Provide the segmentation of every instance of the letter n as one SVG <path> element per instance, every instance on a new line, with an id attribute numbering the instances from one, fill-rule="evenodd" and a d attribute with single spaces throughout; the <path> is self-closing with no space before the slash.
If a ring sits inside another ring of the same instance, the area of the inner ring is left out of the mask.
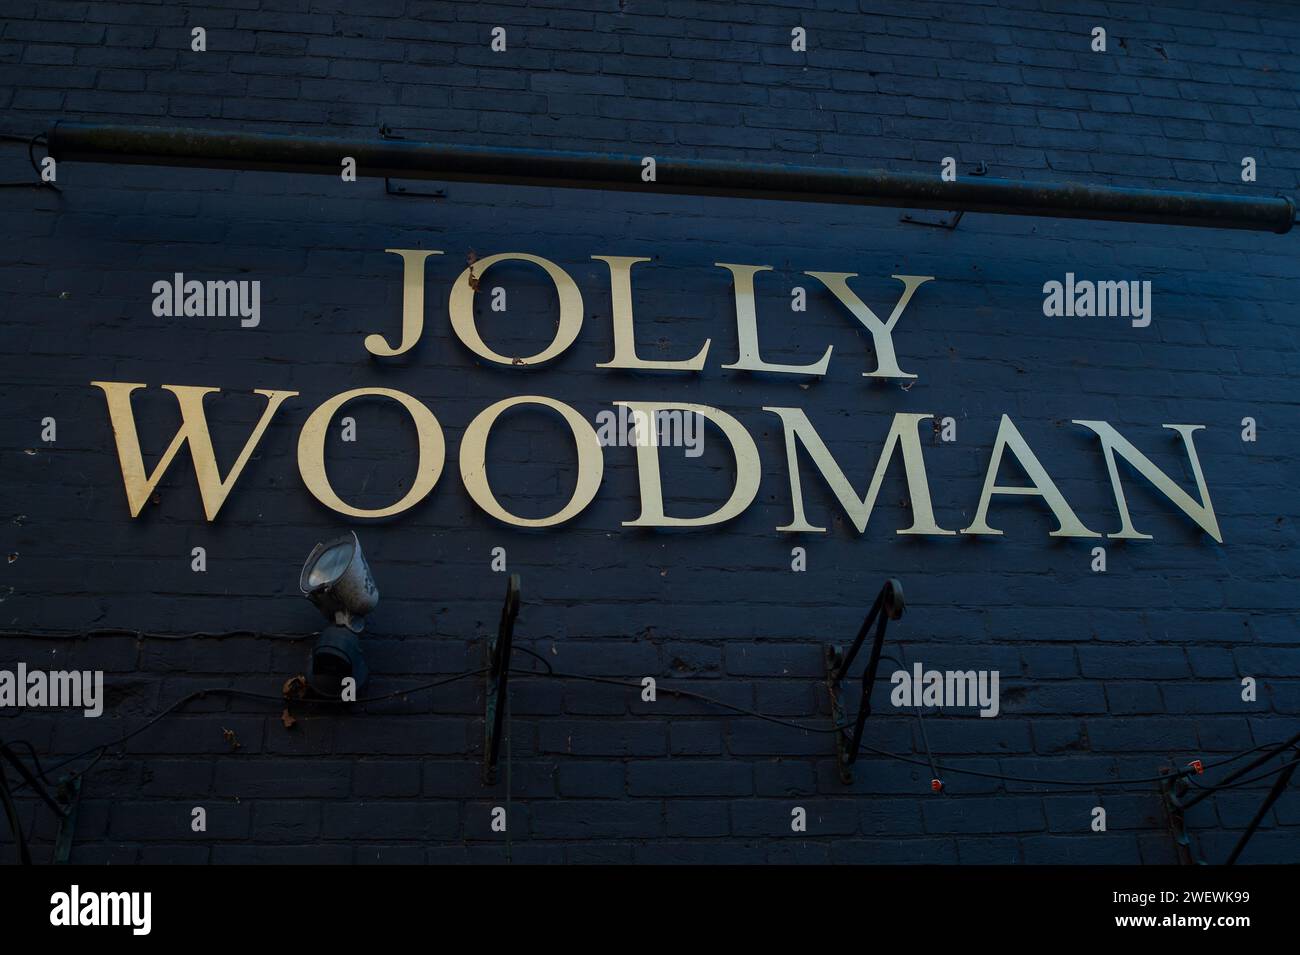
<path id="1" fill-rule="evenodd" d="M 1115 458 L 1116 452 L 1141 475 L 1217 542 L 1222 544 L 1222 538 L 1192 437 L 1195 431 L 1203 429 L 1205 425 L 1184 425 L 1166 424 L 1161 426 L 1176 431 L 1182 437 L 1201 502 L 1195 501 L 1109 424 L 1104 421 L 1074 420 L 1071 422 L 1088 428 L 1096 433 L 1100 439 L 1122 524 L 1121 531 L 1106 536 L 1119 539 L 1152 539 L 1152 535 L 1138 533 L 1132 525 L 1123 489 L 1118 474 Z"/>
<path id="2" fill-rule="evenodd" d="M 181 412 L 182 424 L 151 475 L 146 474 L 131 402 L 132 392 L 147 386 L 142 383 L 91 381 L 104 392 L 115 437 L 127 497 L 132 517 L 137 516 L 182 447 L 188 444 L 207 520 L 213 521 L 280 405 L 299 392 L 256 389 L 254 393 L 268 397 L 268 404 L 227 477 L 222 479 L 217 465 L 203 405 L 205 395 L 221 389 L 197 386 L 161 385 L 176 396 Z"/>

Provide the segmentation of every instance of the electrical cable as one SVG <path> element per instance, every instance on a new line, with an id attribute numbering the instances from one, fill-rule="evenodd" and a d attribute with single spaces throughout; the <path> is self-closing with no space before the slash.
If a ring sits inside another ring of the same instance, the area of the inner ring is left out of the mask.
<path id="1" fill-rule="evenodd" d="M 529 656 L 534 658 L 543 664 L 546 668 L 548 673 L 553 673 L 554 669 L 550 662 L 542 655 L 522 646 L 514 646 L 513 648 Z"/>
<path id="2" fill-rule="evenodd" d="M 39 757 L 34 746 L 29 741 L 20 739 L 13 741 L 12 745 L 20 746 L 26 749 L 32 760 L 36 775 L 40 780 L 48 785 L 51 784 L 43 768 Z"/>
<path id="3" fill-rule="evenodd" d="M 1195 788 L 1202 790 L 1216 791 L 1241 788 L 1251 784 L 1277 775 L 1289 768 L 1292 763 L 1287 763 L 1279 767 L 1259 773 L 1259 774 L 1231 782 L 1208 786 L 1197 783 L 1194 779 L 1189 779 L 1189 783 Z M 1300 748 L 1291 748 L 1295 752 L 1300 752 Z"/>
<path id="4" fill-rule="evenodd" d="M 94 759 L 80 770 L 72 772 L 72 778 L 83 776 L 113 748 L 119 747 L 192 701 L 210 694 L 285 703 L 353 705 L 380 702 L 445 685 L 488 671 L 487 666 L 466 671 L 426 683 L 352 701 L 321 697 L 276 695 L 228 687 L 212 687 L 194 691 L 179 699 L 141 725 L 110 742 L 91 747 L 50 766 L 47 772 L 52 772 L 94 753 Z M 941 765 L 934 759 L 924 727 L 923 714 L 917 709 L 928 759 L 924 761 L 862 743 L 861 749 L 881 757 L 928 768 L 936 779 L 941 779 L 944 772 L 1022 784 L 1089 788 L 1157 782 L 1164 783 L 1179 777 L 1187 777 L 1192 785 L 1199 789 L 1237 788 L 1276 775 L 1281 769 L 1271 770 L 1231 784 L 1207 787 L 1190 778 L 1198 772 L 1190 766 L 1160 775 L 1099 780 L 1061 780 L 1028 776 L 1019 776 Z M 837 733 L 851 728 L 852 724 L 815 726 L 767 714 L 695 691 L 672 687 L 659 687 L 660 691 L 676 697 L 692 699 L 777 725 L 806 732 Z M 517 648 L 542 664 L 546 671 L 511 668 L 511 672 L 524 676 L 576 680 L 640 690 L 642 683 L 612 678 L 556 671 L 545 657 L 523 647 Z M 1226 765 L 1252 753 L 1277 745 L 1279 753 L 1289 745 L 1269 743 L 1256 746 L 1220 760 L 1202 764 L 1202 769 Z M 29 742 L 17 741 L 29 751 L 40 777 L 48 783 L 47 773 Z M 886 654 L 883 658 L 901 666 L 900 661 Z M 22 790 L 24 783 L 14 787 L 14 791 Z M 140 631 L 123 631 L 134 635 Z"/>
<path id="5" fill-rule="evenodd" d="M 946 788 L 942 788 L 942 779 L 938 772 L 938 768 L 931 749 L 925 723 L 922 704 L 918 700 L 915 705 L 915 712 L 923 743 L 931 769 L 932 779 L 940 784 L 939 792 L 945 796 L 949 795 Z M 902 669 L 907 670 L 906 664 L 887 654 L 882 654 L 880 659 L 889 660 Z M 901 645 L 899 653 L 903 652 Z"/>
<path id="6" fill-rule="evenodd" d="M 477 668 L 423 684 L 349 702 L 330 698 L 307 697 L 293 698 L 228 687 L 212 687 L 194 691 L 179 699 L 138 727 L 109 742 L 91 747 L 75 755 L 66 758 L 50 766 L 48 771 L 53 772 L 69 764 L 92 754 L 96 754 L 94 760 L 84 768 L 71 774 L 73 779 L 82 776 L 100 760 L 110 749 L 118 747 L 148 729 L 167 716 L 191 702 L 208 694 L 232 696 L 288 704 L 296 703 L 353 705 L 385 701 L 400 696 L 438 687 L 485 672 L 487 668 Z M 23 784 L 15 787 L 15 791 L 23 789 Z"/>
<path id="7" fill-rule="evenodd" d="M 1098 780 L 1063 780 L 1018 776 L 941 765 L 932 761 L 926 762 L 863 744 L 861 749 L 879 756 L 928 768 L 939 773 L 951 773 L 1032 785 L 1048 785 L 1092 789 L 1107 786 L 1165 783 L 1180 776 L 1189 776 L 1198 772 L 1190 766 L 1159 775 Z M 659 686 L 658 691 L 677 696 L 700 700 L 739 713 L 779 725 L 810 732 L 833 733 L 852 728 L 852 724 L 833 725 L 829 727 L 809 725 L 772 716 L 693 691 Z M 534 677 L 542 676 L 583 681 L 641 689 L 641 683 L 596 676 L 566 673 L 552 670 L 546 673 L 537 671 L 511 668 L 511 672 Z M 1221 765 L 1273 744 L 1264 744 L 1213 765 Z"/>

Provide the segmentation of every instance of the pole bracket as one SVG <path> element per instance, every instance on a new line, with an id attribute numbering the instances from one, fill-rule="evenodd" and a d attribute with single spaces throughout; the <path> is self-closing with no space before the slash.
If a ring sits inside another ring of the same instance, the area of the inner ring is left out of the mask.
<path id="1" fill-rule="evenodd" d="M 833 727 L 840 727 L 846 725 L 846 717 L 840 690 L 840 684 L 836 676 L 843 662 L 842 646 L 827 644 L 825 648 L 826 684 L 830 703 L 830 713 Z M 838 773 L 842 784 L 849 785 L 853 782 L 852 760 L 847 738 L 842 730 L 834 733 Z"/>
<path id="2" fill-rule="evenodd" d="M 407 198 L 422 198 L 445 199 L 447 194 L 444 188 L 420 190 L 403 185 L 395 185 L 392 177 L 385 175 L 385 195 Z M 381 124 L 379 131 L 380 139 L 390 141 L 406 141 L 406 137 L 394 132 L 392 128 L 385 124 Z"/>
<path id="3" fill-rule="evenodd" d="M 496 781 L 508 687 L 508 680 L 513 643 L 513 629 L 520 605 L 520 577 L 512 573 L 509 577 L 497 635 L 486 642 L 484 749 L 482 780 L 484 785 L 493 785 Z"/>
<path id="4" fill-rule="evenodd" d="M 1175 845 L 1175 851 L 1181 865 L 1204 864 L 1197 856 L 1186 823 L 1182 799 L 1188 788 L 1182 776 L 1169 772 L 1159 784 L 1162 799 L 1165 809 L 1170 833 Z"/>
<path id="5" fill-rule="evenodd" d="M 847 654 L 835 645 L 826 645 L 825 652 L 828 691 L 835 738 L 837 763 L 841 782 L 846 785 L 853 782 L 853 767 L 859 752 L 866 721 L 871 712 L 870 695 L 876 676 L 889 620 L 901 619 L 905 605 L 901 582 L 891 577 L 886 581 L 865 618 Z M 876 628 L 867 664 L 862 674 L 860 703 L 852 734 L 848 735 L 841 695 L 842 683 L 860 650 L 874 622 Z"/>

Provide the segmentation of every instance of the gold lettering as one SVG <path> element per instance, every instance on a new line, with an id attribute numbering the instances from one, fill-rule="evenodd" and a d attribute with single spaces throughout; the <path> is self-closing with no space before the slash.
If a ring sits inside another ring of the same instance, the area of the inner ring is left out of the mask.
<path id="1" fill-rule="evenodd" d="M 463 481 L 471 498 L 490 516 L 507 524 L 526 527 L 551 527 L 568 521 L 585 509 L 595 497 L 603 477 L 604 462 L 602 449 L 595 430 L 574 408 L 556 400 L 540 396 L 520 396 L 496 402 L 477 415 L 466 429 L 461 443 L 460 468 Z M 552 515 L 541 518 L 522 518 L 508 512 L 497 501 L 491 489 L 486 472 L 487 443 L 492 426 L 503 412 L 522 404 L 542 405 L 560 413 L 572 431 L 578 455 L 578 473 L 574 492 L 564 508 Z"/>
<path id="2" fill-rule="evenodd" d="M 547 259 L 523 253 L 501 253 L 478 260 L 462 273 L 452 288 L 449 301 L 450 320 L 456 335 L 475 355 L 494 363 L 509 366 L 536 366 L 552 360 L 566 350 L 578 336 L 583 322 L 583 305 L 579 288 L 566 271 Z M 519 259 L 542 267 L 555 284 L 559 298 L 559 320 L 553 341 L 539 353 L 526 357 L 508 357 L 493 351 L 482 339 L 478 331 L 473 310 L 475 287 L 494 263 Z"/>
<path id="3" fill-rule="evenodd" d="M 892 340 L 892 332 L 907 305 L 918 287 L 926 282 L 933 280 L 934 276 L 914 276 L 894 275 L 890 277 L 905 283 L 905 288 L 888 321 L 883 324 L 875 314 L 847 285 L 847 280 L 856 277 L 858 273 L 804 272 L 823 283 L 851 312 L 868 330 L 872 336 L 877 359 L 877 367 L 875 371 L 863 373 L 863 377 L 916 378 L 915 374 L 905 373 L 899 368 Z"/>
<path id="4" fill-rule="evenodd" d="M 1086 528 L 1070 508 L 1052 480 L 1009 417 L 1003 413 L 975 518 L 970 526 L 961 531 L 965 534 L 1002 535 L 1002 531 L 990 527 L 985 521 L 992 494 L 1040 495 L 1052 511 L 1060 526 L 1049 535 L 1053 537 L 1100 537 L 1101 535 Z M 1033 487 L 997 486 L 996 481 L 1003 454 L 1009 448 L 1033 483 Z"/>
<path id="5" fill-rule="evenodd" d="M 704 366 L 712 339 L 707 339 L 702 348 L 694 358 L 685 360 L 647 360 L 637 357 L 633 315 L 630 271 L 634 263 L 652 261 L 644 257 L 614 256 L 597 256 L 592 259 L 607 262 L 611 273 L 611 299 L 614 340 L 614 355 L 610 362 L 596 364 L 598 368 L 642 369 L 700 371 Z"/>
<path id="6" fill-rule="evenodd" d="M 732 273 L 735 299 L 739 356 L 735 363 L 723 365 L 722 368 L 821 376 L 826 373 L 833 346 L 828 346 L 821 360 L 814 364 L 800 366 L 768 363 L 761 358 L 758 337 L 754 284 L 754 276 L 757 272 L 773 270 L 771 266 L 754 266 L 724 263 L 719 262 L 714 265 L 728 269 Z"/>
<path id="7" fill-rule="evenodd" d="M 644 422 L 650 439 L 637 442 L 636 450 L 642 509 L 637 520 L 623 522 L 623 526 L 650 527 L 694 527 L 718 524 L 737 516 L 747 508 L 757 494 L 761 475 L 757 447 L 745 428 L 732 416 L 716 408 L 698 404 L 633 401 L 615 401 L 615 405 L 628 407 L 639 422 Z M 711 514 L 694 518 L 674 518 L 665 515 L 659 461 L 658 438 L 658 412 L 674 410 L 701 415 L 716 424 L 730 443 L 736 462 L 736 476 L 732 494 L 726 503 Z"/>
<path id="8" fill-rule="evenodd" d="M 421 337 L 425 316 L 425 264 L 428 256 L 444 254 L 439 251 L 396 249 L 385 249 L 386 252 L 397 254 L 402 257 L 404 266 L 403 281 L 402 336 L 399 346 L 393 349 L 380 334 L 371 334 L 364 339 L 364 346 L 373 355 L 388 357 L 403 354 L 411 349 Z"/>
<path id="9" fill-rule="evenodd" d="M 1122 485 L 1119 478 L 1115 460 L 1115 451 L 1218 543 L 1223 541 L 1192 437 L 1195 431 L 1203 429 L 1205 425 L 1185 425 L 1165 424 L 1161 427 L 1177 431 L 1183 440 L 1196 483 L 1201 502 L 1196 502 L 1110 425 L 1104 421 L 1075 420 L 1071 423 L 1079 424 L 1097 433 L 1101 441 L 1114 494 L 1122 525 L 1120 532 L 1106 535 L 1111 538 L 1126 539 L 1153 539 L 1151 535 L 1138 533 L 1132 525 Z"/>
<path id="10" fill-rule="evenodd" d="M 300 434 L 297 452 L 301 477 L 309 492 L 324 505 L 341 514 L 361 518 L 385 518 L 404 512 L 421 500 L 434 488 L 441 473 L 445 457 L 445 442 L 441 428 L 432 412 L 422 403 L 406 393 L 386 388 L 360 388 L 337 394 L 320 405 L 307 419 Z M 333 489 L 326 472 L 324 457 L 326 433 L 335 413 L 346 403 L 357 398 L 370 396 L 390 398 L 401 404 L 409 413 L 416 427 L 418 446 L 415 476 L 407 493 L 396 503 L 383 508 L 365 509 L 352 506 L 341 500 Z"/>
<path id="11" fill-rule="evenodd" d="M 175 395 L 181 412 L 182 424 L 151 475 L 146 475 L 130 394 L 146 385 L 142 383 L 91 381 L 91 385 L 103 390 L 110 415 L 131 516 L 136 518 L 183 445 L 188 443 L 207 521 L 213 521 L 280 405 L 299 392 L 256 389 L 254 393 L 268 397 L 267 406 L 226 478 L 222 479 L 217 465 L 203 406 L 204 396 L 221 390 L 214 387 L 167 385 L 160 386 Z"/>
<path id="12" fill-rule="evenodd" d="M 796 408 L 764 407 L 780 417 L 783 425 L 794 515 L 790 523 L 776 529 L 783 532 L 825 532 L 825 528 L 811 525 L 804 514 L 797 445 L 802 444 L 860 533 L 864 532 L 895 447 L 901 444 L 903 461 L 914 520 L 911 527 L 897 530 L 899 534 L 952 535 L 956 532 L 939 528 L 934 517 L 918 429 L 919 422 L 934 417 L 926 414 L 897 413 L 887 436 L 865 497 L 859 501 L 852 486 L 804 412 Z"/>

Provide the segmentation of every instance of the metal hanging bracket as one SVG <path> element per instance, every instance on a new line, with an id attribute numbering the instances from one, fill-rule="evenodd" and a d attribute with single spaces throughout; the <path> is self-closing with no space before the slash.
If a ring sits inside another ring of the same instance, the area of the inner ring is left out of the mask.
<path id="1" fill-rule="evenodd" d="M 446 198 L 446 190 L 442 188 L 423 190 L 415 190 L 403 185 L 394 185 L 391 176 L 385 175 L 385 194 L 392 196 L 406 198 L 431 198 L 435 199 Z M 405 141 L 406 137 L 396 133 L 388 125 L 384 124 L 379 127 L 379 134 L 382 140 L 399 141 Z"/>
<path id="2" fill-rule="evenodd" d="M 963 218 L 964 209 L 936 214 L 928 213 L 902 213 L 899 219 L 900 223 L 942 228 L 950 231 L 955 230 Z M 989 168 L 982 159 L 974 168 L 969 171 L 968 175 L 983 177 L 987 175 Z"/>
<path id="3" fill-rule="evenodd" d="M 81 785 L 81 776 L 73 774 L 61 779 L 54 794 L 43 783 L 44 773 L 39 780 L 21 761 L 11 747 L 0 741 L 0 758 L 14 767 L 24 782 L 54 814 L 59 822 L 52 862 L 63 865 L 69 861 L 76 824 Z M 13 835 L 22 863 L 30 863 L 30 853 L 24 836 L 20 828 L 15 828 Z M 0 778 L 0 786 L 7 810 L 13 807 L 6 779 Z M 6 771 L 0 764 L 0 776 Z"/>
<path id="4" fill-rule="evenodd" d="M 1160 787 L 1171 830 L 1180 855 L 1184 862 L 1205 863 L 1196 853 L 1185 819 L 1186 811 L 1277 757 L 1282 757 L 1283 766 L 1268 793 L 1226 860 L 1224 865 L 1234 865 L 1269 811 L 1287 788 L 1300 765 L 1300 731 L 1284 742 L 1265 747 L 1262 754 L 1228 775 L 1215 785 L 1199 787 L 1193 794 L 1185 774 L 1171 775 Z M 1200 760 L 1195 760 L 1190 765 L 1198 775 L 1204 772 Z"/>
<path id="5" fill-rule="evenodd" d="M 520 579 L 518 574 L 510 574 L 497 635 L 486 643 L 486 660 L 487 666 L 485 692 L 484 755 L 482 778 L 484 785 L 495 784 L 501 742 L 513 640 L 513 629 L 520 605 Z"/>
<path id="6" fill-rule="evenodd" d="M 36 159 L 34 150 L 38 143 L 44 146 L 45 140 L 44 134 L 39 134 L 30 137 L 7 134 L 0 134 L 0 142 L 13 142 L 26 144 L 30 164 L 36 175 L 35 180 L 10 181 L 0 182 L 0 188 L 26 188 L 47 189 L 56 192 L 62 192 L 54 183 L 45 179 L 41 168 Z"/>
<path id="7" fill-rule="evenodd" d="M 901 619 L 905 606 L 901 582 L 891 577 L 885 583 L 864 620 L 847 655 L 836 645 L 827 645 L 825 649 L 826 681 L 830 698 L 832 725 L 838 729 L 835 733 L 837 763 L 841 782 L 847 785 L 853 782 L 853 767 L 858 755 L 866 721 L 870 714 L 870 692 L 874 684 L 889 619 Z M 868 661 L 862 675 L 860 702 L 852 736 L 847 734 L 845 716 L 841 695 L 842 683 L 864 642 L 873 622 L 876 628 Z"/>

